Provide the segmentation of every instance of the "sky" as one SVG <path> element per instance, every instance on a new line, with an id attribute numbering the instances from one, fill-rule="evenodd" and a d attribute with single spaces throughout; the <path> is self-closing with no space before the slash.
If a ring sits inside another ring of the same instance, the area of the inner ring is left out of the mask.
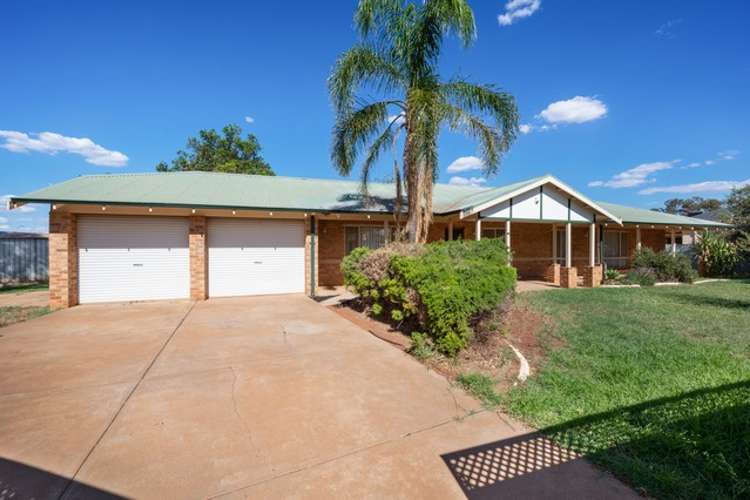
<path id="1" fill-rule="evenodd" d="M 0 65 L 0 197 L 18 195 L 81 175 L 153 171 L 158 161 L 169 161 L 198 130 L 236 123 L 259 138 L 265 158 L 279 175 L 340 179 L 329 158 L 333 112 L 325 82 L 338 55 L 357 42 L 351 18 L 357 1 L 313 2 L 45 2 L 7 0 L 0 18 L 0 44 L 4 49 Z M 469 49 L 448 37 L 440 61 L 440 74 L 446 80 L 456 76 L 500 87 L 515 96 L 521 116 L 521 132 L 494 176 L 484 176 L 475 142 L 446 130 L 440 137 L 440 182 L 496 186 L 550 173 L 594 199 L 647 208 L 659 207 L 668 198 L 694 196 L 723 198 L 731 187 L 750 182 L 750 2 L 704 0 L 604 2 L 593 0 L 471 0 L 479 36 Z M 0 206 L 0 230 L 46 231 L 48 207 L 37 205 L 9 212 Z M 375 178 L 388 176 L 385 165 Z"/>

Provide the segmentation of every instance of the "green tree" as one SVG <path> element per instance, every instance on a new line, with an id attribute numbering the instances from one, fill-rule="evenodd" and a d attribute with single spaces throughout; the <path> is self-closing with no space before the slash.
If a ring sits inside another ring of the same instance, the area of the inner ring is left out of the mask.
<path id="1" fill-rule="evenodd" d="M 263 175 L 275 175 L 269 164 L 260 155 L 261 147 L 257 139 L 253 134 L 248 134 L 243 140 L 241 127 L 231 124 L 224 127 L 220 135 L 215 129 L 201 130 L 198 137 L 188 137 L 186 150 L 179 150 L 174 160 L 169 164 L 162 161 L 156 166 L 156 170 L 161 172 L 174 171 L 212 171 L 232 173 Z"/>
<path id="2" fill-rule="evenodd" d="M 735 238 L 742 233 L 746 233 L 750 234 L 750 184 L 743 187 L 733 189 L 727 198 L 726 202 L 726 206 L 729 212 L 730 218 L 729 222 L 733 225 L 736 231 Z"/>
<path id="3" fill-rule="evenodd" d="M 698 214 L 704 211 L 716 211 L 722 208 L 722 204 L 721 200 L 715 199 L 707 199 L 697 196 L 685 199 L 677 198 L 666 200 L 663 208 L 653 209 L 656 211 L 689 216 Z"/>
<path id="4" fill-rule="evenodd" d="M 518 111 L 513 97 L 492 85 L 477 85 L 458 77 L 444 83 L 437 71 L 438 61 L 444 38 L 454 33 L 467 47 L 475 38 L 474 15 L 466 0 L 360 0 L 355 13 L 355 23 L 361 40 L 338 59 L 329 80 L 329 90 L 336 112 L 336 121 L 333 132 L 332 161 L 342 175 L 349 175 L 359 155 L 364 155 L 361 176 L 363 193 L 366 199 L 369 175 L 381 154 L 390 149 L 395 151 L 400 134 L 404 133 L 400 167 L 394 159 L 397 224 L 401 203 L 401 184 L 405 180 L 408 220 L 405 228 L 410 241 L 425 242 L 432 215 L 432 195 L 434 182 L 438 174 L 438 138 L 442 127 L 466 133 L 477 141 L 487 175 L 496 172 L 502 154 L 508 150 L 518 131 Z M 358 96 L 359 92 L 374 92 L 384 99 L 368 101 Z"/>

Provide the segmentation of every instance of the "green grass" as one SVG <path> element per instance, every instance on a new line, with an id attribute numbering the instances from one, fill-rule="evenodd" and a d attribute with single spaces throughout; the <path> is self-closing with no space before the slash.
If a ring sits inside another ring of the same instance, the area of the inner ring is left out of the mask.
<path id="1" fill-rule="evenodd" d="M 736 281 L 677 287 L 554 291 L 529 294 L 523 298 L 560 321 L 556 334 L 564 340 L 564 347 L 550 352 L 542 369 L 524 385 L 509 392 L 504 403 L 510 413 L 535 425 L 562 444 L 586 454 L 592 460 L 648 495 L 661 498 L 747 498 L 750 494 L 750 281 Z"/>
<path id="2" fill-rule="evenodd" d="M 478 399 L 483 402 L 484 406 L 488 408 L 492 408 L 498 406 L 502 401 L 502 396 L 495 391 L 495 383 L 491 377 L 481 373 L 462 373 L 457 376 L 456 381 L 468 392 Z"/>
<path id="3" fill-rule="evenodd" d="M 0 294 L 7 293 L 23 293 L 35 291 L 41 291 L 49 289 L 47 283 L 27 283 L 25 284 L 12 284 L 0 285 Z"/>
<path id="4" fill-rule="evenodd" d="M 0 327 L 1 327 L 35 318 L 41 316 L 50 312 L 49 307 L 36 307 L 14 306 L 8 306 L 4 307 L 0 307 Z"/>

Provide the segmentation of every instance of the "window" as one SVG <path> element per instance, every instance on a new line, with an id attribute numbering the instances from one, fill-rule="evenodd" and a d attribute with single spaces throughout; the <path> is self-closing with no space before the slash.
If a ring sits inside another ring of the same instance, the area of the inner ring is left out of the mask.
<path id="1" fill-rule="evenodd" d="M 667 249 L 671 249 L 672 242 L 671 239 L 671 235 L 667 235 L 665 241 L 665 248 Z M 675 243 L 678 247 L 679 246 L 683 245 L 683 239 L 682 235 L 675 235 Z"/>
<path id="2" fill-rule="evenodd" d="M 622 268 L 627 266 L 628 256 L 628 233 L 621 231 L 604 231 L 604 254 L 605 262 L 608 267 L 617 268 Z"/>
<path id="3" fill-rule="evenodd" d="M 497 228 L 482 228 L 481 233 L 481 238 L 484 239 L 500 238 L 504 238 L 505 234 L 505 229 Z"/>
<path id="4" fill-rule="evenodd" d="M 566 253 L 566 231 L 563 227 L 562 229 L 558 228 L 557 230 L 556 246 L 557 244 L 556 254 L 558 263 L 563 264 L 565 263 Z"/>
<path id="5" fill-rule="evenodd" d="M 359 247 L 364 247 L 372 249 L 376 249 L 384 246 L 386 242 L 385 235 L 385 228 L 381 226 L 347 226 L 345 229 L 345 244 L 346 254 Z"/>

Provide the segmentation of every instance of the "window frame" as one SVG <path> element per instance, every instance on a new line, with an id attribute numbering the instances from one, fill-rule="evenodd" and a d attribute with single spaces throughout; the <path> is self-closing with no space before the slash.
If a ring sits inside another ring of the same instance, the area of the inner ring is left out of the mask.
<path id="1" fill-rule="evenodd" d="M 344 226 L 344 245 L 345 255 L 349 255 L 354 249 L 363 247 L 373 249 L 381 248 L 386 245 L 389 241 L 392 241 L 395 233 L 395 227 L 389 226 L 389 234 L 386 234 L 385 227 L 384 225 L 367 224 L 348 224 Z M 362 230 L 364 229 L 370 231 L 374 230 L 382 232 L 382 245 L 375 247 L 363 244 L 362 235 Z M 349 248 L 349 231 L 353 229 L 357 230 L 357 241 L 356 246 Z"/>

